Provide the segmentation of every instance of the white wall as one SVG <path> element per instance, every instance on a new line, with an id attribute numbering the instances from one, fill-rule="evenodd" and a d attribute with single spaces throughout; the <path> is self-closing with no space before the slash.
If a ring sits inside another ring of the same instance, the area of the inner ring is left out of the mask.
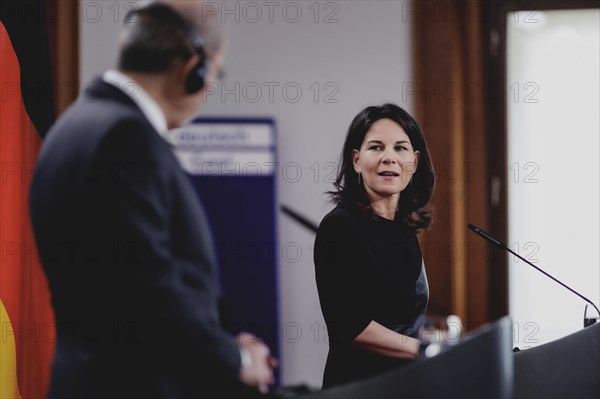
<path id="1" fill-rule="evenodd" d="M 403 84 L 411 80 L 411 33 L 407 1 L 358 1 L 236 2 L 209 2 L 211 6 L 227 12 L 225 18 L 230 40 L 226 66 L 226 80 L 207 99 L 202 115 L 240 117 L 273 117 L 277 122 L 279 167 L 278 192 L 279 202 L 299 211 L 317 223 L 332 208 L 323 192 L 332 189 L 331 178 L 337 163 L 346 130 L 352 118 L 365 106 L 392 100 L 412 112 L 411 97 L 403 98 Z M 288 328 L 282 332 L 282 384 L 302 383 L 320 387 L 328 346 L 324 341 L 324 326 L 314 281 L 314 268 L 312 257 L 313 234 L 291 221 L 284 215 L 279 215 L 279 248 L 288 247 L 288 254 L 279 257 L 280 272 L 281 322 Z M 82 1 L 81 46 L 81 74 L 83 83 L 115 63 L 116 54 L 114 46 L 125 10 L 134 2 Z M 294 252 L 295 248 L 301 248 L 301 254 Z"/>
<path id="2" fill-rule="evenodd" d="M 598 304 L 600 295 L 599 219 L 600 53 L 600 10 L 525 12 L 508 15 L 508 59 L 507 63 L 508 101 L 508 179 L 509 241 L 515 251 Z M 509 309 L 515 323 L 515 345 L 521 347 L 536 346 L 581 329 L 585 302 L 513 256 L 509 256 Z"/>

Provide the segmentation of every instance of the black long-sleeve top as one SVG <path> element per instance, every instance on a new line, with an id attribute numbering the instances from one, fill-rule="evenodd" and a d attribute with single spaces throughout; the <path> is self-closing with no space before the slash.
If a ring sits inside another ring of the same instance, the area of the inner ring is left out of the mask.
<path id="1" fill-rule="evenodd" d="M 314 257 L 316 270 L 316 280 L 322 311 L 327 325 L 329 337 L 329 352 L 324 376 L 323 387 L 348 382 L 378 374 L 406 364 L 407 360 L 384 357 L 355 346 L 352 342 L 373 320 L 403 335 L 415 337 L 423 321 L 428 299 L 428 286 L 417 235 L 400 220 L 389 220 L 349 205 L 339 205 L 322 220 L 316 237 Z"/>

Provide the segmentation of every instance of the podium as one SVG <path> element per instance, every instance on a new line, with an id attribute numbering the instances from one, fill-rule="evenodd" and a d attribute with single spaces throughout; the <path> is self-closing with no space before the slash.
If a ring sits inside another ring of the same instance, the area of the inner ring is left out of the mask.
<path id="1" fill-rule="evenodd" d="M 505 317 L 494 323 L 487 324 L 465 338 L 458 344 L 429 359 L 419 360 L 408 366 L 376 377 L 319 391 L 311 394 L 294 396 L 294 399 L 319 399 L 342 398 L 346 399 L 371 398 L 507 398 L 513 397 L 513 364 L 511 318 Z"/>
<path id="2" fill-rule="evenodd" d="M 460 343 L 447 349 L 431 359 L 419 360 L 403 368 L 371 378 L 307 394 L 271 396 L 277 398 L 305 399 L 358 398 L 538 398 L 600 398 L 600 324 L 596 324 L 555 341 L 513 354 L 511 322 L 509 317 L 505 317 L 496 322 L 488 324 L 463 338 Z"/>
<path id="3" fill-rule="evenodd" d="M 598 323 L 560 339 L 529 349 L 515 353 L 514 357 L 515 379 L 514 393 L 516 398 L 600 398 L 600 324 Z"/>

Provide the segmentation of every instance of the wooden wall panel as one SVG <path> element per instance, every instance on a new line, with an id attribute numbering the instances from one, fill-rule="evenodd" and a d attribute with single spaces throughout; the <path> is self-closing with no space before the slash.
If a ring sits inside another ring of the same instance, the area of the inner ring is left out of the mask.
<path id="1" fill-rule="evenodd" d="M 483 173 L 487 158 L 487 145 L 485 127 L 485 107 L 482 93 L 484 88 L 482 29 L 478 3 L 454 1 L 425 1 L 414 3 L 414 62 L 416 93 L 416 117 L 427 138 L 436 170 L 437 183 L 434 204 L 436 211 L 435 224 L 424 235 L 422 241 L 431 289 L 431 314 L 458 314 L 468 328 L 473 328 L 489 320 L 488 304 L 489 300 L 488 274 L 489 266 L 482 252 L 485 245 L 466 228 L 467 223 L 474 223 L 485 229 L 488 225 L 489 199 L 487 194 L 489 182 Z"/>
<path id="2" fill-rule="evenodd" d="M 49 43 L 53 82 L 55 108 L 57 117 L 78 97 L 80 85 L 79 78 L 79 23 L 80 9 L 78 0 L 45 0 Z"/>

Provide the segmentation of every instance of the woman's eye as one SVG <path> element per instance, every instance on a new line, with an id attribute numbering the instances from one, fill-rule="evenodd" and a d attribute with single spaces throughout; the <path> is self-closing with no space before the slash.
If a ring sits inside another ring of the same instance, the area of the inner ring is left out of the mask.
<path id="1" fill-rule="evenodd" d="M 383 147 L 379 145 L 375 145 L 368 148 L 371 150 L 381 150 L 382 148 Z"/>
<path id="2" fill-rule="evenodd" d="M 397 146 L 396 149 L 396 151 L 407 151 L 407 148 L 403 146 Z"/>

